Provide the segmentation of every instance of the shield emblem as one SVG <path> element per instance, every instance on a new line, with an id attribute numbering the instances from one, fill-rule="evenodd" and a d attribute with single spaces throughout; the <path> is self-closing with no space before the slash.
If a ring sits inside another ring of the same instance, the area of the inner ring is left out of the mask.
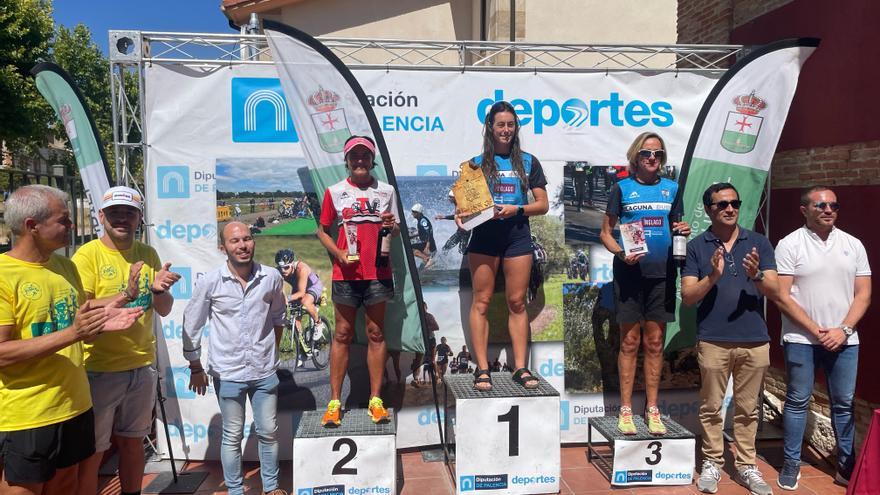
<path id="1" fill-rule="evenodd" d="M 721 141 L 721 146 L 730 152 L 743 154 L 753 150 L 763 121 L 763 117 L 730 111 L 728 116 L 722 136 Z"/>
<path id="2" fill-rule="evenodd" d="M 352 135 L 347 125 L 344 109 L 335 109 L 325 112 L 321 112 L 311 115 L 317 134 L 321 148 L 328 153 L 338 153 L 343 151 L 344 142 Z"/>

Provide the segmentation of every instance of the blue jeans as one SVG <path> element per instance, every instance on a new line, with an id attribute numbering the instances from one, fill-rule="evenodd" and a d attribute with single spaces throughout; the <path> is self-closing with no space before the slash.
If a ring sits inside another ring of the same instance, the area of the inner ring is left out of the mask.
<path id="1" fill-rule="evenodd" d="M 221 462 L 225 481 L 229 495 L 240 495 L 244 494 L 241 458 L 241 443 L 243 439 L 246 397 L 250 398 L 259 445 L 260 470 L 264 493 L 278 488 L 278 462 L 279 450 L 277 438 L 277 391 L 279 380 L 274 373 L 265 379 L 245 382 L 222 381 L 214 377 L 214 384 L 221 414 L 223 431 L 221 449 Z"/>
<path id="2" fill-rule="evenodd" d="M 815 379 L 815 369 L 821 366 L 825 373 L 831 407 L 831 422 L 837 440 L 838 452 L 838 465 L 842 468 L 851 466 L 853 462 L 854 424 L 853 415 L 853 402 L 858 362 L 858 345 L 844 346 L 840 352 L 830 352 L 820 345 L 784 343 L 784 352 L 787 374 L 787 389 L 783 416 L 784 432 L 784 456 L 786 461 L 800 461 L 802 443 L 806 426 L 806 417 Z"/>

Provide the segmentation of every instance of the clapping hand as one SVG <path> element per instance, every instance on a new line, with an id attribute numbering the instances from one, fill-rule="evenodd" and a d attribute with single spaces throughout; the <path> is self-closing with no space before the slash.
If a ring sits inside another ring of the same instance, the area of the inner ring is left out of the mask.
<path id="1" fill-rule="evenodd" d="M 167 262 L 163 266 L 161 270 L 155 275 L 155 279 L 151 287 L 152 291 L 158 293 L 165 292 L 181 278 L 181 275 L 175 272 L 170 271 L 171 263 Z"/>
<path id="2" fill-rule="evenodd" d="M 751 251 L 747 254 L 743 260 L 743 266 L 745 270 L 748 277 L 753 280 L 756 278 L 759 271 L 759 267 L 760 257 L 756 248 L 754 246 Z"/>

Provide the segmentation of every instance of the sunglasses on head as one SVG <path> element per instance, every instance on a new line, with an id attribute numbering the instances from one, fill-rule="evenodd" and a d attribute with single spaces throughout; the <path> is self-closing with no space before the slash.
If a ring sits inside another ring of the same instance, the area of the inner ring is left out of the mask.
<path id="1" fill-rule="evenodd" d="M 656 150 L 640 149 L 638 153 L 638 157 L 646 159 L 649 158 L 654 157 L 659 160 L 662 160 L 665 155 L 665 150 L 660 149 Z"/>
<path id="2" fill-rule="evenodd" d="M 722 201 L 715 202 L 710 204 L 710 206 L 716 206 L 718 210 L 727 210 L 728 206 L 732 206 L 736 211 L 741 207 L 742 201 L 738 199 L 737 200 L 727 201 L 726 200 Z"/>
<path id="3" fill-rule="evenodd" d="M 839 210 L 840 206 L 838 202 L 817 202 L 812 204 L 813 207 L 823 212 L 826 208 L 830 208 L 834 212 Z"/>

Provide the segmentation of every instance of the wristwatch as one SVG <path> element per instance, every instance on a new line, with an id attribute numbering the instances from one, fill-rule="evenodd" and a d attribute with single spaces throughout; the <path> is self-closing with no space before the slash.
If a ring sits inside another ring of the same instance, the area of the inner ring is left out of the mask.
<path id="1" fill-rule="evenodd" d="M 517 214 L 516 215 L 520 217 L 524 216 L 524 208 L 523 206 L 519 206 L 517 210 Z"/>
<path id="2" fill-rule="evenodd" d="M 847 337 L 851 336 L 854 332 L 854 328 L 847 325 L 841 325 L 840 327 L 841 329 Z"/>
<path id="3" fill-rule="evenodd" d="M 763 270 L 759 270 L 753 279 L 754 281 L 759 282 L 763 281 L 765 277 L 765 274 Z"/>

